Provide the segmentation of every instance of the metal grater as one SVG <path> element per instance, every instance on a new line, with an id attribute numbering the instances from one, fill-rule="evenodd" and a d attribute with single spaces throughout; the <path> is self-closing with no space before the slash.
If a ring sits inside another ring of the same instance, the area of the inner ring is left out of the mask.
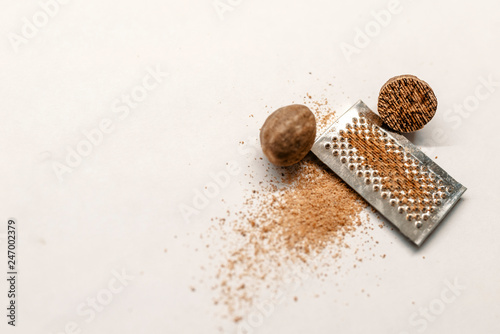
<path id="1" fill-rule="evenodd" d="M 408 140 L 403 136 L 390 130 L 382 125 L 382 120 L 361 101 L 358 102 L 333 123 L 315 142 L 312 148 L 312 152 L 350 186 L 415 244 L 420 246 L 458 201 L 466 189 Z"/>

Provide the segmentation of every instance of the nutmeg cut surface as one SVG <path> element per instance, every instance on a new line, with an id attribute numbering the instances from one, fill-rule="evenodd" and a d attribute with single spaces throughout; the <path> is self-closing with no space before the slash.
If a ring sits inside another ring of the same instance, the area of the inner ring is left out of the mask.
<path id="1" fill-rule="evenodd" d="M 378 101 L 378 112 L 384 123 L 392 129 L 399 132 L 406 133 L 413 132 L 422 129 L 435 115 L 437 108 L 437 99 L 431 87 L 424 81 L 412 75 L 401 75 L 393 78 L 386 82 L 380 91 Z"/>

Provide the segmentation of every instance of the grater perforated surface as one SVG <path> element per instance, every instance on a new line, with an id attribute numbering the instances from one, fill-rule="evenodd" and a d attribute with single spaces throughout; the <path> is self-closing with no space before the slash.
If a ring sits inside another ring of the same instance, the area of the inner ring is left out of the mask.
<path id="1" fill-rule="evenodd" d="M 455 180 L 421 151 L 403 136 L 383 127 L 381 119 L 361 101 L 359 101 L 330 126 L 314 143 L 312 152 L 402 232 L 407 237 L 419 247 L 438 225 L 461 197 L 466 188 Z"/>

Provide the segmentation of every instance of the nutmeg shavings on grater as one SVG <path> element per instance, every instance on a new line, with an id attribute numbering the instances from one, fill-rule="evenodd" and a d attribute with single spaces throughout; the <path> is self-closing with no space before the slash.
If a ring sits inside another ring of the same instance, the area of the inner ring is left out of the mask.
<path id="1" fill-rule="evenodd" d="M 359 101 L 327 129 L 315 142 L 312 148 L 312 152 L 393 224 L 416 245 L 420 246 L 439 224 L 460 198 L 466 189 L 403 136 L 383 126 L 381 118 L 371 111 L 363 102 Z"/>

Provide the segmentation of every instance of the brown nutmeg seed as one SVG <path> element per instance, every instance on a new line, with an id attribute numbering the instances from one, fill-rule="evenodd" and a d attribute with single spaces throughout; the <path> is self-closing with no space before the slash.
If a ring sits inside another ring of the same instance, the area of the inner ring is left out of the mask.
<path id="1" fill-rule="evenodd" d="M 380 91 L 378 101 L 378 112 L 384 123 L 394 130 L 405 133 L 413 132 L 422 129 L 435 115 L 437 108 L 437 99 L 431 87 L 424 81 L 412 75 L 403 75 L 392 78 L 384 84 Z"/>
<path id="2" fill-rule="evenodd" d="M 316 122 L 315 117 L 308 107 L 301 105 L 290 105 L 278 109 L 269 116 L 262 127 L 260 134 L 260 138 L 262 149 L 264 153 L 270 162 L 278 166 L 289 166 L 298 162 L 304 158 L 310 150 L 315 141 L 316 131 Z"/>

